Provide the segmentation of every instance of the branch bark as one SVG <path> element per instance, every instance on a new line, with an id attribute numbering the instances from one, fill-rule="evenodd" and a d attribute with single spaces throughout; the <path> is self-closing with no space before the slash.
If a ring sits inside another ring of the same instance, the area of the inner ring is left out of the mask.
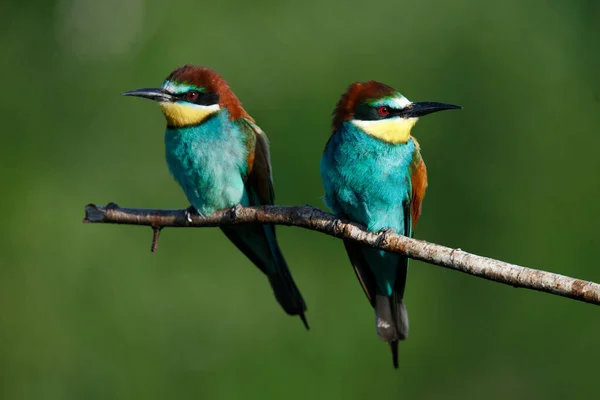
<path id="1" fill-rule="evenodd" d="M 361 225 L 345 220 L 341 220 L 326 212 L 310 206 L 275 206 L 247 207 L 237 206 L 231 209 L 218 211 L 208 216 L 191 215 L 185 210 L 131 209 L 118 207 L 114 202 L 104 207 L 92 204 L 86 205 L 84 222 L 151 226 L 155 233 L 153 240 L 153 251 L 155 250 L 160 230 L 166 227 L 211 227 L 236 224 L 272 224 L 302 227 L 342 239 L 350 239 L 375 248 L 406 255 L 411 258 L 519 288 L 525 288 L 558 295 L 593 304 L 600 305 L 600 284 L 581 280 L 545 271 L 528 268 L 468 253 L 464 251 L 410 238 L 390 232 L 367 232 Z"/>

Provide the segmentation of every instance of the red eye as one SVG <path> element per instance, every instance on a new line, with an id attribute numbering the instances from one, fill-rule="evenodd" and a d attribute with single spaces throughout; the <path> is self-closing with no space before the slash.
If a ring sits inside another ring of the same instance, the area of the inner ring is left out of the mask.
<path id="1" fill-rule="evenodd" d="M 380 106 L 378 110 L 379 114 L 383 116 L 387 116 L 389 114 L 389 110 L 388 107 L 384 106 Z"/>
<path id="2" fill-rule="evenodd" d="M 198 92 L 194 91 L 189 91 L 191 92 L 187 92 L 185 98 L 186 96 L 186 100 L 190 102 L 194 102 L 198 97 L 199 96 Z"/>

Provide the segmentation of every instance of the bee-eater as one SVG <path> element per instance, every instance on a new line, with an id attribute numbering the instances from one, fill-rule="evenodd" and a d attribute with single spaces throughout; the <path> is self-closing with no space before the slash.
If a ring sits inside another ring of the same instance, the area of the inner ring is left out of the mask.
<path id="1" fill-rule="evenodd" d="M 221 76 L 209 68 L 187 65 L 175 70 L 168 76 L 160 88 L 132 90 L 122 95 L 143 97 L 158 102 L 167 122 L 165 137 L 166 159 L 170 172 L 181 187 L 192 206 L 187 211 L 207 215 L 216 211 L 238 205 L 253 206 L 273 204 L 274 199 L 268 139 L 263 133 Z M 220 227 L 225 234 L 268 278 L 277 300 L 286 313 L 300 316 L 308 330 L 308 325 L 305 315 L 306 307 L 276 240 L 275 226 L 269 225 L 239 225 Z"/>
<path id="2" fill-rule="evenodd" d="M 421 211 L 421 205 L 427 185 L 426 167 L 421 156 L 419 144 L 411 134 L 411 130 L 420 116 L 443 110 L 461 108 L 454 105 L 429 102 L 411 102 L 393 88 L 378 82 L 371 81 L 363 83 L 352 83 L 341 97 L 333 113 L 332 134 L 327 143 L 321 161 L 321 172 L 325 190 L 325 202 L 335 215 L 365 225 L 369 231 L 393 230 L 397 233 L 411 237 Z M 398 368 L 398 341 L 406 339 L 408 334 L 408 316 L 403 300 L 407 272 L 408 258 L 402 255 L 378 250 L 346 240 L 344 244 L 354 270 L 363 289 L 375 312 L 376 328 L 379 336 L 390 344 L 394 367 Z"/>

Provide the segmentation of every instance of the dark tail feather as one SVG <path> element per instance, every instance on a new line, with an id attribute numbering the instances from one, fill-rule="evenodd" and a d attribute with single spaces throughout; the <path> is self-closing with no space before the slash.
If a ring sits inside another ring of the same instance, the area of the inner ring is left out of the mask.
<path id="1" fill-rule="evenodd" d="M 307 330 L 310 330 L 310 326 L 309 325 L 306 317 L 303 311 L 300 315 L 299 315 L 304 325 Z"/>
<path id="2" fill-rule="evenodd" d="M 310 330 L 306 317 L 304 313 L 307 308 L 302 296 L 293 278 L 281 251 L 275 239 L 274 230 L 267 229 L 267 234 L 272 236 L 270 243 L 275 263 L 275 271 L 267 274 L 277 300 L 286 313 L 290 315 L 299 315 L 306 329 Z M 272 227 L 266 227 L 272 229 Z"/>
<path id="3" fill-rule="evenodd" d="M 398 341 L 405 340 L 408 336 L 408 316 L 403 301 L 394 295 L 388 296 L 377 294 L 375 302 L 376 325 L 379 336 L 384 340 L 389 343 L 392 351 L 394 366 L 396 369 L 398 366 Z"/>
<path id="4" fill-rule="evenodd" d="M 274 294 L 277 300 L 286 313 L 290 315 L 299 315 L 307 330 L 310 329 L 305 315 L 306 307 L 305 303 L 286 265 L 282 269 L 281 265 L 275 273 L 268 275 L 269 281 L 273 289 Z"/>
<path id="5" fill-rule="evenodd" d="M 286 262 L 276 241 L 274 227 L 267 225 L 261 226 L 245 225 L 247 226 L 220 227 L 226 235 L 260 270 L 267 275 L 275 296 L 278 302 L 288 315 L 299 315 L 307 329 L 309 328 L 305 315 L 306 305 L 293 279 Z"/>
<path id="6" fill-rule="evenodd" d="M 392 353 L 393 365 L 396 370 L 398 367 L 398 341 L 393 341 L 389 343 L 391 348 Z"/>

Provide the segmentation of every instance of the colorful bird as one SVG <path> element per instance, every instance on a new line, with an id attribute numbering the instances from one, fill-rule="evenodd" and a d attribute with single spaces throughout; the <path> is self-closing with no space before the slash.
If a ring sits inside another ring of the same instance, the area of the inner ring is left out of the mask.
<path id="1" fill-rule="evenodd" d="M 421 211 L 421 205 L 427 185 L 426 168 L 420 153 L 420 148 L 415 138 L 411 136 L 411 130 L 420 116 L 444 110 L 461 108 L 455 105 L 427 102 L 411 102 L 393 88 L 378 82 L 370 81 L 363 83 L 352 83 L 341 97 L 333 113 L 332 134 L 325 148 L 321 162 L 321 172 L 326 194 L 325 201 L 335 215 L 365 225 L 369 231 L 393 230 L 398 234 L 412 236 Z M 398 341 L 406 339 L 408 334 L 408 318 L 403 299 L 407 274 L 408 258 L 399 254 L 386 252 L 348 241 L 344 241 L 345 247 L 359 281 L 375 312 L 377 333 L 391 346 L 394 367 L 398 368 Z"/>
<path id="2" fill-rule="evenodd" d="M 158 102 L 167 122 L 165 138 L 167 164 L 171 173 L 183 190 L 191 206 L 187 212 L 208 215 L 216 211 L 238 205 L 253 206 L 273 204 L 274 198 L 268 140 L 263 131 L 259 128 L 221 76 L 208 68 L 187 65 L 172 71 L 160 88 L 132 90 L 122 95 L 143 97 Z M 308 325 L 305 315 L 306 305 L 295 283 L 277 242 L 275 228 L 271 225 L 240 225 L 236 226 L 220 227 L 226 236 L 267 276 L 277 300 L 286 313 L 299 316 L 308 330 Z"/>

